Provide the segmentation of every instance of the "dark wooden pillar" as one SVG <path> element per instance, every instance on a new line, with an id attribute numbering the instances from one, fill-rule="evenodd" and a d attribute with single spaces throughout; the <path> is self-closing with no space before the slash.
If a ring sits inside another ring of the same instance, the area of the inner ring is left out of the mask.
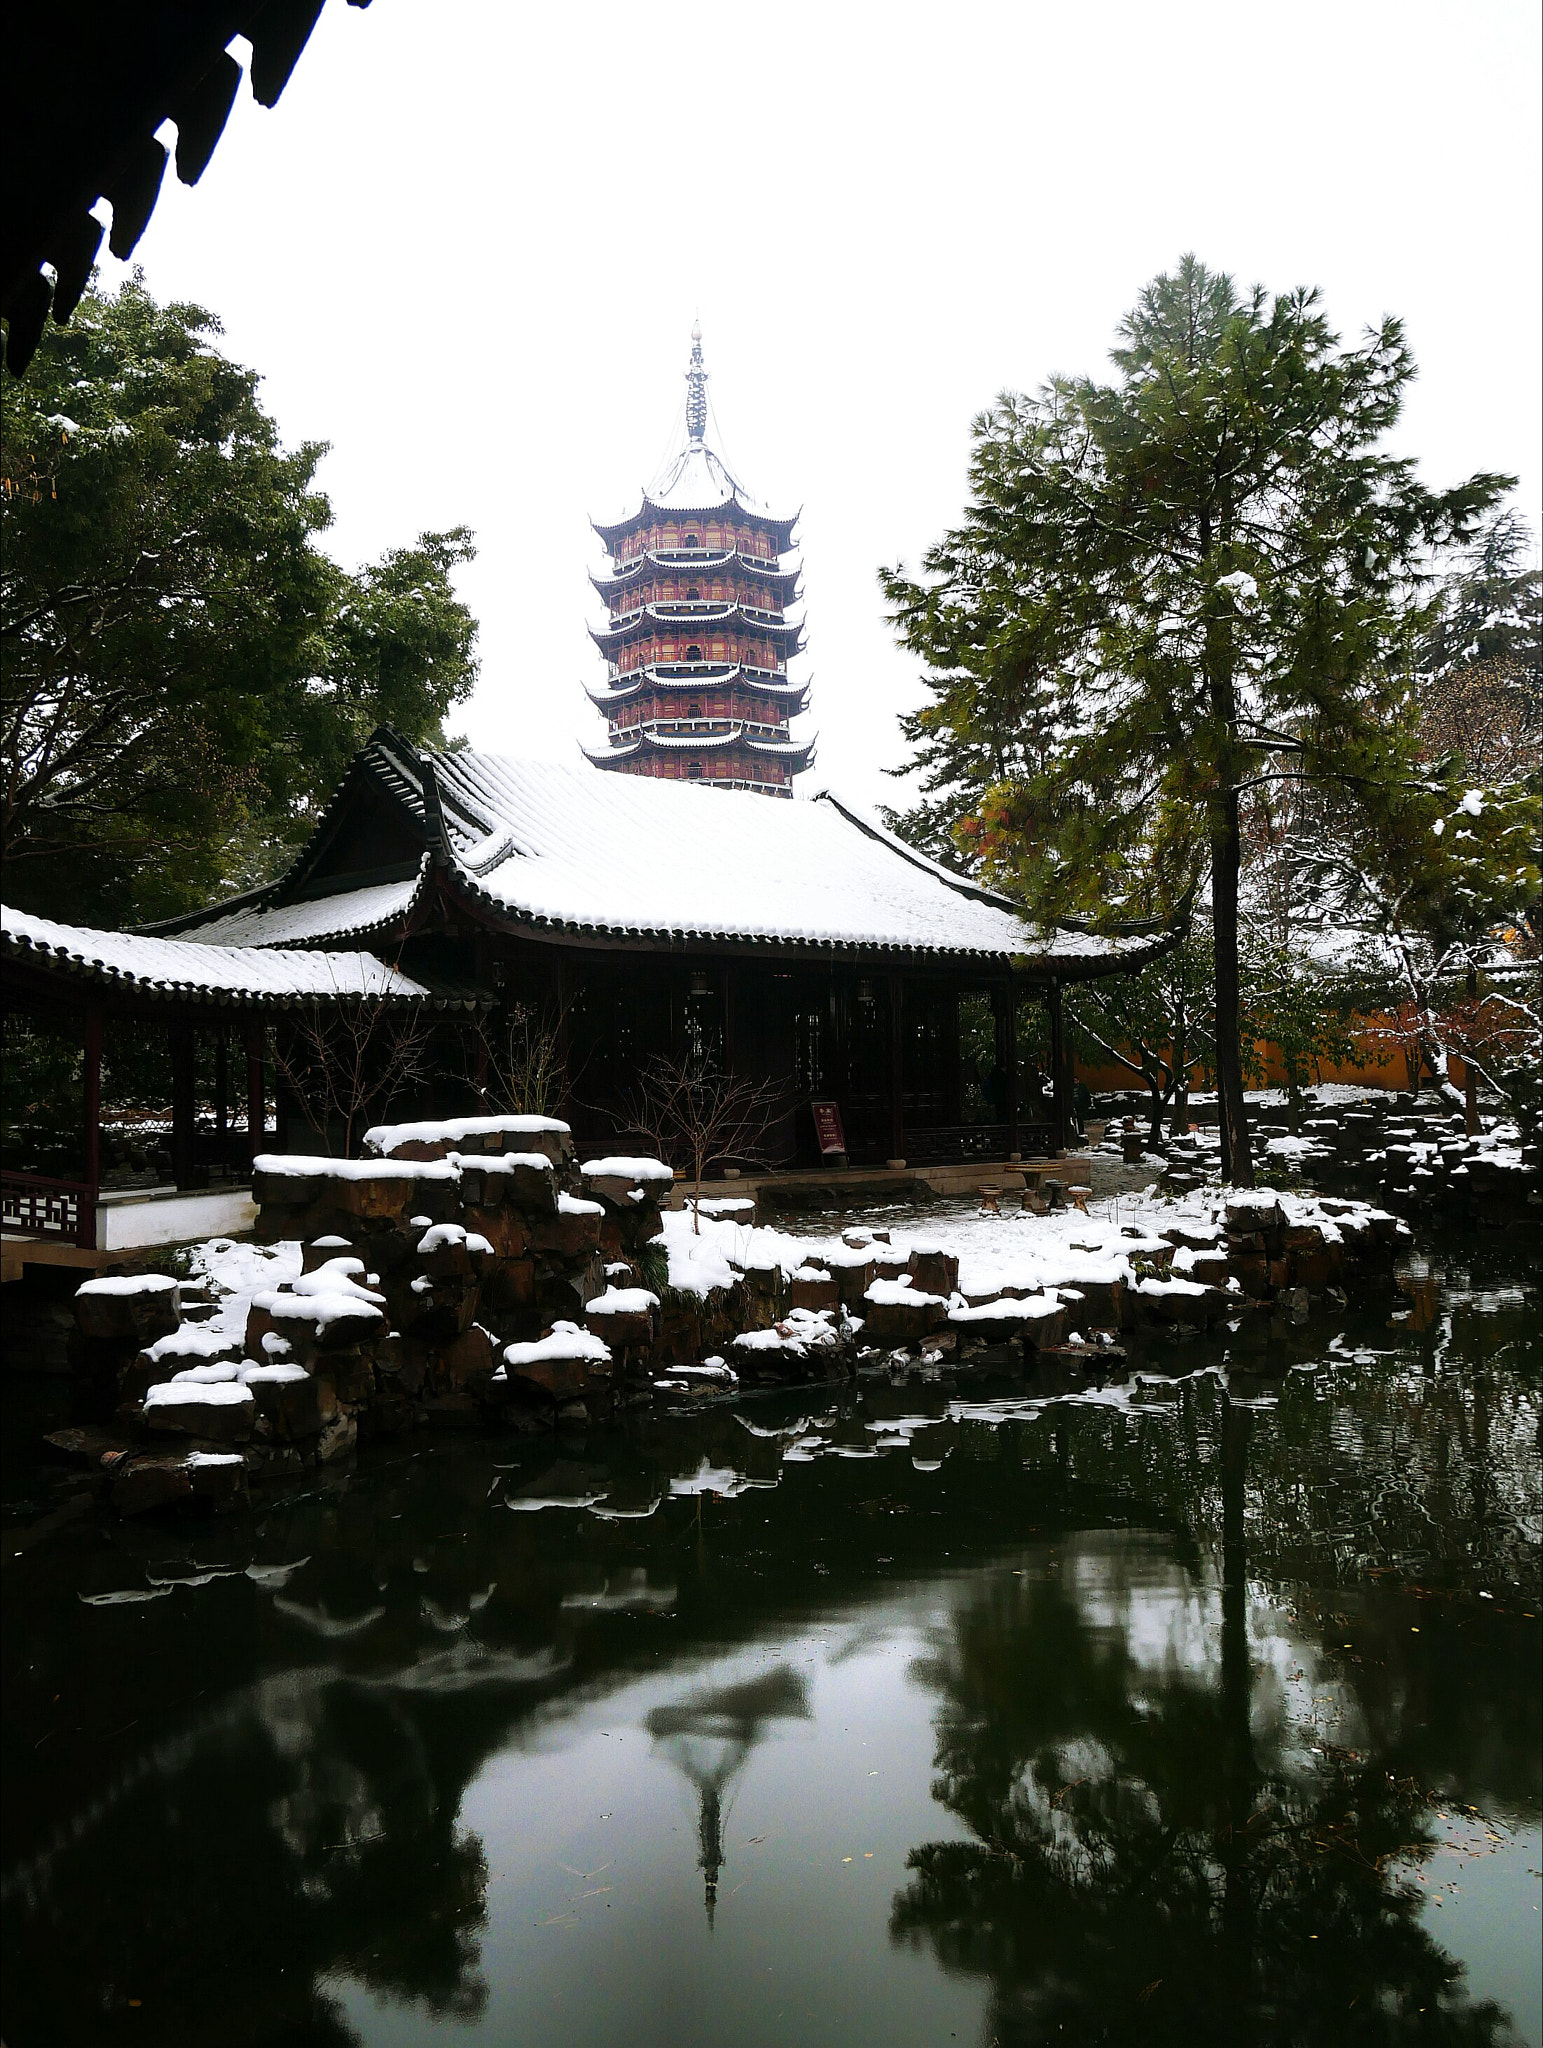
<path id="1" fill-rule="evenodd" d="M 83 1152 L 85 1189 L 80 1199 L 76 1242 L 84 1249 L 96 1249 L 96 1206 L 100 1183 L 100 1063 L 103 1021 L 100 1009 L 92 1007 L 86 1014 L 84 1029 L 83 1068 Z"/>
<path id="2" fill-rule="evenodd" d="M 890 1050 L 890 1157 L 901 1160 L 905 1157 L 905 1133 L 903 1103 L 904 1062 L 904 1035 L 903 984 L 899 975 L 889 977 Z"/>
<path id="3" fill-rule="evenodd" d="M 960 1040 L 960 990 L 956 985 L 949 988 L 941 1007 L 946 1026 L 944 1049 L 944 1122 L 956 1127 L 963 1123 L 963 1085 Z"/>
<path id="4" fill-rule="evenodd" d="M 1051 1136 L 1053 1152 L 1060 1153 L 1065 1147 L 1069 1121 L 1070 1104 L 1068 1100 L 1064 1026 L 1060 983 L 1052 981 L 1048 986 L 1046 999 L 1050 1025 L 1052 1096 Z"/>
<path id="5" fill-rule="evenodd" d="M 219 1164 L 223 1170 L 229 1167 L 229 1104 L 228 1029 L 222 1025 L 217 1031 L 215 1043 L 215 1114 Z"/>
<path id="6" fill-rule="evenodd" d="M 849 1016 L 851 996 L 850 984 L 832 974 L 829 985 L 830 1051 L 826 1072 L 826 1090 L 840 1100 L 850 1097 L 852 1089 Z"/>
<path id="7" fill-rule="evenodd" d="M 571 1120 L 573 1112 L 572 1091 L 573 1081 L 572 1010 L 577 986 L 571 971 L 560 954 L 553 961 L 551 987 L 554 1006 L 553 1030 L 555 1034 L 559 1075 L 559 1097 L 554 1113 Z M 507 977 L 504 986 L 507 1003 Z"/>
<path id="8" fill-rule="evenodd" d="M 738 1074 L 737 1017 L 737 976 L 733 962 L 725 961 L 722 970 L 720 983 L 723 1037 L 722 1042 L 722 1063 L 725 1074 L 732 1077 Z"/>
<path id="9" fill-rule="evenodd" d="M 193 1026 L 183 1023 L 172 1024 L 169 1031 L 172 1072 L 172 1154 L 174 1183 L 180 1189 L 190 1188 L 193 1180 L 193 1149 L 195 1109 L 195 1043 Z"/>
<path id="10" fill-rule="evenodd" d="M 1017 1155 L 1021 1149 L 1019 1129 L 1019 1084 L 1017 1046 L 1018 1028 L 1018 991 L 1016 982 L 1010 981 L 1001 992 L 1000 1021 L 1001 1060 L 1005 1079 L 1005 1104 L 1008 1133 L 1007 1149 L 1010 1155 Z"/>
<path id="11" fill-rule="evenodd" d="M 265 1137 L 264 1032 L 260 1021 L 246 1024 L 244 1036 L 247 1074 L 247 1113 L 248 1163 L 264 1149 Z"/>

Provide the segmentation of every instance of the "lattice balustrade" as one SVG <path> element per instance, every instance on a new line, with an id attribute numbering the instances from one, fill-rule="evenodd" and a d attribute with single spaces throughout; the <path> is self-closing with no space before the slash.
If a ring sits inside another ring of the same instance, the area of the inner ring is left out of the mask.
<path id="1" fill-rule="evenodd" d="M 89 1214 L 94 1222 L 92 1191 L 83 1183 L 54 1180 L 42 1176 L 7 1173 L 0 1177 L 0 1227 L 4 1233 L 82 1241 L 82 1219 Z"/>

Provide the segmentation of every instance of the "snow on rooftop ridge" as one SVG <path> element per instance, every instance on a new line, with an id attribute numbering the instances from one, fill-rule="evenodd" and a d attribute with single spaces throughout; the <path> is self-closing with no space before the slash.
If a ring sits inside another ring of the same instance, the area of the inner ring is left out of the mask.
<path id="1" fill-rule="evenodd" d="M 469 751 L 436 758 L 445 786 L 465 790 L 507 824 L 514 851 L 469 884 L 477 894 L 509 913 L 572 929 L 900 948 L 931 953 L 1035 957 L 1045 944 L 1007 901 L 934 864 L 835 797 L 804 803 L 770 804 L 758 793 L 710 789 L 662 780 L 599 774 L 579 765 L 546 764 Z M 1117 949 L 1104 941 L 1089 950 Z"/>
<path id="2" fill-rule="evenodd" d="M 203 921 L 188 926 L 176 936 L 185 943 L 274 948 L 309 944 L 319 940 L 359 936 L 391 925 L 410 908 L 422 881 L 422 865 L 417 875 L 411 878 L 267 908 L 247 903 L 222 912 L 217 904 Z"/>
<path id="3" fill-rule="evenodd" d="M 8 947 L 49 957 L 123 984 L 174 990 L 205 991 L 269 1000 L 356 995 L 428 996 L 424 986 L 366 952 L 312 952 L 263 948 L 253 945 L 204 943 L 184 937 L 159 937 L 68 926 L 0 905 L 0 930 Z"/>

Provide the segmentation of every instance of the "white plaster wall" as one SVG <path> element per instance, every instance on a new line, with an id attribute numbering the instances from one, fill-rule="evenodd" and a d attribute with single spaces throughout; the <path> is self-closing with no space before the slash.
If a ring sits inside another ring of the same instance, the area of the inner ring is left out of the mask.
<path id="1" fill-rule="evenodd" d="M 235 1189 L 200 1193 L 188 1193 L 111 1204 L 99 1203 L 96 1214 L 98 1248 L 106 1250 L 180 1244 L 215 1236 L 235 1236 L 252 1230 L 258 1213 L 249 1190 Z"/>

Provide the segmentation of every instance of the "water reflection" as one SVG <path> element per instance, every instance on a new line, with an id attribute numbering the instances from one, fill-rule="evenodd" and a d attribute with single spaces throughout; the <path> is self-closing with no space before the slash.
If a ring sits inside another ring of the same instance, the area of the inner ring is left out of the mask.
<path id="1" fill-rule="evenodd" d="M 908 1859 L 914 1876 L 895 1900 L 890 1929 L 898 1942 L 927 1945 L 945 1968 L 985 1977 L 991 1985 L 990 2037 L 1004 2044 L 1045 2040 L 1493 2042 L 1513 2038 L 1507 2014 L 1466 1994 L 1461 1970 L 1421 1925 L 1421 1895 L 1406 1866 L 1437 1840 L 1430 1790 L 1381 1745 L 1355 1749 L 1317 1736 L 1303 1642 L 1250 1613 L 1245 1540 L 1249 1417 L 1223 1404 L 1223 1574 L 1212 1599 L 1168 1547 L 1137 1538 L 1089 1557 L 1075 1548 L 985 1586 L 963 1606 L 919 1676 L 940 1695 L 934 1796 L 967 1824 L 972 1840 L 923 1844 Z"/>
<path id="2" fill-rule="evenodd" d="M 803 1678 L 784 1666 L 746 1683 L 695 1692 L 677 1703 L 655 1707 L 644 1724 L 658 1746 L 695 1789 L 699 1800 L 700 1867 L 704 1873 L 706 1919 L 710 1930 L 714 1926 L 719 1876 L 725 1860 L 723 1833 L 725 1795 L 744 1768 L 751 1753 L 775 1721 L 811 1718 L 807 1687 Z"/>
<path id="3" fill-rule="evenodd" d="M 870 1381 L 820 1405 L 711 1410 L 560 1445 L 446 1443 L 377 1463 L 243 1523 L 183 1531 L 66 1520 L 6 1570 L 3 1925 L 8 2043 L 115 2040 L 143 2013 L 158 2043 L 399 2040 L 451 2019 L 501 2040 L 827 2040 L 833 2031 L 879 2042 L 980 2036 L 985 2041 L 1496 2041 L 1510 2038 L 1478 1957 L 1467 1980 L 1419 1884 L 1422 1854 L 1460 1808 L 1535 1825 L 1539 1809 L 1537 1301 L 1500 1267 L 1475 1286 L 1427 1285 L 1262 1363 L 1192 1348 L 1137 1394 L 1045 1402 L 1026 1384 L 944 1372 Z M 540 1889 L 613 1861 L 581 1921 Z M 897 1690 L 879 1686 L 883 1645 L 897 1648 Z M 673 1835 L 683 1784 L 693 1801 L 689 1839 Z"/>

